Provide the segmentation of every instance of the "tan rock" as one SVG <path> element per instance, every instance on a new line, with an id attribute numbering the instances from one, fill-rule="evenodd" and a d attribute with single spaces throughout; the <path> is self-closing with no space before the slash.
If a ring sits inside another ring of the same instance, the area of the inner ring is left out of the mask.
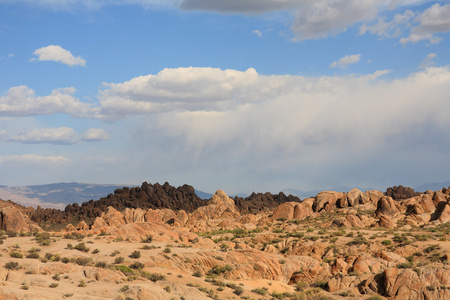
<path id="1" fill-rule="evenodd" d="M 316 198 L 316 200 L 312 208 L 316 212 L 318 212 L 325 208 L 327 204 L 331 206 L 332 208 L 336 207 L 336 204 L 337 200 L 343 197 L 343 193 L 331 191 L 323 191 L 316 195 L 315 200 Z"/>
<path id="2" fill-rule="evenodd" d="M 354 206 L 358 205 L 361 201 L 362 192 L 359 189 L 355 188 L 353 189 L 347 193 L 347 195 L 349 206 Z"/>
<path id="3" fill-rule="evenodd" d="M 381 215 L 379 220 L 378 223 L 380 227 L 391 229 L 389 228 L 394 228 L 395 226 L 394 222 L 387 216 L 383 215 Z"/>
<path id="4" fill-rule="evenodd" d="M 377 211 L 376 209 L 375 214 L 378 218 L 382 214 L 388 216 L 394 216 L 400 213 L 399 205 L 390 197 L 384 196 L 378 202 Z"/>
<path id="5" fill-rule="evenodd" d="M 359 216 L 355 215 L 347 215 L 346 220 L 350 223 L 351 227 L 360 227 L 362 228 L 366 226 Z"/>
<path id="6" fill-rule="evenodd" d="M 0 229 L 5 231 L 22 232 L 31 232 L 30 225 L 33 225 L 32 228 L 36 228 L 39 232 L 43 230 L 36 224 L 30 220 L 28 216 L 24 215 L 19 209 L 13 206 L 7 206 L 0 209 Z"/>
<path id="7" fill-rule="evenodd" d="M 107 211 L 103 214 L 102 215 L 103 220 L 110 226 L 120 227 L 121 225 L 125 225 L 126 223 L 124 219 L 123 214 L 121 213 L 111 206 L 109 206 Z"/>
<path id="8" fill-rule="evenodd" d="M 347 275 L 348 264 L 341 258 L 337 258 L 331 268 L 331 272 L 334 276 L 335 275 L 339 273 L 342 273 L 343 275 Z"/>
<path id="9" fill-rule="evenodd" d="M 65 231 L 68 232 L 76 231 L 76 228 L 73 224 L 69 223 L 69 224 L 65 226 Z"/>
<path id="10" fill-rule="evenodd" d="M 89 230 L 89 227 L 85 221 L 84 220 L 80 222 L 79 222 L 77 226 L 76 225 L 76 230 L 81 230 L 85 231 Z"/>

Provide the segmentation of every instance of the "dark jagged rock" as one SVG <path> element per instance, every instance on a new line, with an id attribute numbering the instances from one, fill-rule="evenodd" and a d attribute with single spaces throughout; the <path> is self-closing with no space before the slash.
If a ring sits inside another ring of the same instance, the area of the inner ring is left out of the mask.
<path id="1" fill-rule="evenodd" d="M 408 187 L 404 187 L 401 185 L 397 186 L 399 187 L 395 186 L 387 188 L 385 195 L 394 199 L 395 200 L 407 199 L 416 196 L 423 194 L 419 192 L 415 192 L 413 188 Z"/>
<path id="2" fill-rule="evenodd" d="M 184 210 L 188 212 L 192 212 L 199 207 L 207 204 L 207 202 L 199 198 L 196 194 L 192 186 L 186 185 L 176 188 L 172 186 L 167 182 L 162 185 L 157 183 L 151 184 L 144 182 L 141 187 L 115 189 L 114 193 L 95 201 L 91 200 L 80 205 L 76 204 L 71 204 L 67 205 L 64 211 L 53 209 L 44 209 L 38 208 L 32 216 L 32 220 L 36 222 L 66 223 L 72 220 L 89 220 L 98 217 L 111 206 L 120 211 L 126 208 L 156 209 L 169 208 L 175 210 Z"/>
<path id="3" fill-rule="evenodd" d="M 157 183 L 151 184 L 145 182 L 139 187 L 135 187 L 131 188 L 127 187 L 115 190 L 114 193 L 95 201 L 91 200 L 80 205 L 76 203 L 67 205 L 63 211 L 56 209 L 43 209 L 39 207 L 31 214 L 31 219 L 37 223 L 59 224 L 71 222 L 77 222 L 81 220 L 91 221 L 98 217 L 110 206 L 121 212 L 126 208 L 134 209 L 139 208 L 146 210 L 151 209 L 162 209 L 167 208 L 176 211 L 183 210 L 189 213 L 200 207 L 208 204 L 209 200 L 203 200 L 196 195 L 193 187 L 189 185 L 184 185 L 180 187 L 176 188 L 172 186 L 167 182 L 162 185 Z M 244 199 L 237 196 L 234 200 L 236 206 L 241 213 L 255 213 L 259 211 L 270 210 L 286 202 L 302 202 L 299 198 L 291 195 L 287 196 L 281 192 L 279 194 L 261 193 L 255 193 Z"/>
<path id="4" fill-rule="evenodd" d="M 298 197 L 292 195 L 286 196 L 282 191 L 278 195 L 267 193 L 252 193 L 249 197 L 243 198 L 235 196 L 234 200 L 235 204 L 241 213 L 256 213 L 260 211 L 268 210 L 272 210 L 281 204 L 288 202 L 302 202 Z"/>

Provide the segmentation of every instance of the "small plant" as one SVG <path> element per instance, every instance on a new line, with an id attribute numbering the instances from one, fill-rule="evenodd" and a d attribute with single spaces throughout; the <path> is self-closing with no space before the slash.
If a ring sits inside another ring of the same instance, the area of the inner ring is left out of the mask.
<path id="1" fill-rule="evenodd" d="M 124 262 L 124 258 L 122 257 L 116 257 L 113 263 L 114 264 L 120 264 Z"/>
<path id="2" fill-rule="evenodd" d="M 131 258 L 132 258 L 136 259 L 141 257 L 141 255 L 140 251 L 136 251 L 138 250 L 134 251 L 128 256 Z"/>
<path id="3" fill-rule="evenodd" d="M 167 247 L 162 251 L 165 253 L 171 253 L 171 248 Z"/>
<path id="4" fill-rule="evenodd" d="M 60 276 L 58 273 L 56 274 L 51 278 L 57 281 L 60 281 Z"/>
<path id="5" fill-rule="evenodd" d="M 268 291 L 268 288 L 264 287 L 265 288 L 258 288 L 251 290 L 254 294 L 255 293 L 261 295 L 266 295 Z"/>
<path id="6" fill-rule="evenodd" d="M 95 267 L 100 268 L 105 268 L 107 267 L 107 263 L 103 261 L 100 261 L 96 263 L 95 266 Z"/>
<path id="7" fill-rule="evenodd" d="M 381 243 L 386 246 L 392 245 L 390 244 L 392 243 L 391 240 L 383 240 Z"/>
<path id="8" fill-rule="evenodd" d="M 4 265 L 5 270 L 6 269 L 11 270 L 16 270 L 20 269 L 19 263 L 17 262 L 9 262 Z"/>
<path id="9" fill-rule="evenodd" d="M 141 275 L 147 279 L 153 281 L 151 282 L 155 282 L 161 280 L 165 280 L 165 276 L 161 274 L 157 273 L 152 273 L 143 271 L 142 270 Z"/>
<path id="10" fill-rule="evenodd" d="M 198 278 L 202 277 L 203 274 L 202 273 L 200 270 L 197 270 L 191 275 L 195 277 L 200 277 Z"/>
<path id="11" fill-rule="evenodd" d="M 146 266 L 142 263 L 140 262 L 136 262 L 132 264 L 129 267 L 133 269 L 142 269 Z"/>
<path id="12" fill-rule="evenodd" d="M 170 286 L 166 286 L 165 288 L 164 286 L 164 290 L 168 293 L 172 292 L 171 291 L 171 287 Z"/>
<path id="13" fill-rule="evenodd" d="M 114 251 L 109 255 L 112 257 L 117 256 L 115 255 L 120 254 L 120 251 L 116 250 Z"/>
<path id="14" fill-rule="evenodd" d="M 20 252 L 16 251 L 12 251 L 10 254 L 10 257 L 15 258 L 23 258 L 23 254 Z"/>
<path id="15" fill-rule="evenodd" d="M 130 290 L 129 285 L 125 285 L 118 291 L 123 292 L 125 292 L 129 290 L 129 288 Z"/>
<path id="16" fill-rule="evenodd" d="M 57 283 L 53 283 L 49 285 L 50 288 L 54 288 L 58 287 L 59 284 Z"/>
<path id="17" fill-rule="evenodd" d="M 84 242 L 82 243 L 77 244 L 74 248 L 77 250 L 84 252 L 89 252 L 90 250 L 85 244 Z"/>
<path id="18" fill-rule="evenodd" d="M 87 285 L 85 281 L 84 280 L 80 280 L 78 286 L 79 287 L 86 287 Z"/>
<path id="19" fill-rule="evenodd" d="M 98 249 L 94 249 L 92 252 L 92 254 L 96 254 L 100 252 Z"/>
<path id="20" fill-rule="evenodd" d="M 141 241 L 143 243 L 152 243 L 153 239 L 153 236 L 151 235 L 147 235 L 146 238 Z"/>
<path id="21" fill-rule="evenodd" d="M 88 265 L 90 262 L 91 264 L 92 258 L 88 257 L 78 257 L 75 259 L 75 263 L 79 265 L 84 266 Z"/>

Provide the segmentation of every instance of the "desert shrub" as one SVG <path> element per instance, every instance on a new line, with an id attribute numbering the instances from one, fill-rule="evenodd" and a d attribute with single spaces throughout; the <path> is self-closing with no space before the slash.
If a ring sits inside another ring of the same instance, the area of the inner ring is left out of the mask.
<path id="1" fill-rule="evenodd" d="M 112 268 L 114 269 L 121 272 L 125 275 L 128 276 L 134 274 L 133 270 L 127 266 L 123 265 L 117 265 Z"/>
<path id="2" fill-rule="evenodd" d="M 86 287 L 87 285 L 85 281 L 84 280 L 80 280 L 78 286 L 79 287 Z"/>
<path id="3" fill-rule="evenodd" d="M 328 284 L 328 282 L 323 280 L 317 280 L 312 286 L 324 289 L 326 289 L 326 288 Z"/>
<path id="4" fill-rule="evenodd" d="M 411 262 L 407 262 L 409 263 L 401 263 L 397 264 L 397 268 L 405 269 L 408 268 L 412 268 L 414 264 Z"/>
<path id="5" fill-rule="evenodd" d="M 125 292 L 129 290 L 130 289 L 128 285 L 124 285 L 119 291 L 121 292 Z"/>
<path id="6" fill-rule="evenodd" d="M 391 245 L 391 240 L 383 240 L 381 243 L 384 245 L 389 246 L 387 245 Z"/>
<path id="7" fill-rule="evenodd" d="M 231 265 L 226 264 L 226 265 L 221 267 L 216 265 L 213 268 L 208 271 L 208 275 L 215 275 L 213 274 L 219 275 L 223 273 L 231 271 L 233 269 Z"/>
<path id="8" fill-rule="evenodd" d="M 10 257 L 15 258 L 23 258 L 23 254 L 20 252 L 16 251 L 12 251 L 10 254 Z"/>
<path id="9" fill-rule="evenodd" d="M 161 280 L 165 280 L 165 276 L 159 273 L 153 273 L 142 271 L 141 274 L 143 277 L 154 282 Z"/>
<path id="10" fill-rule="evenodd" d="M 100 252 L 98 249 L 94 249 L 92 252 L 92 254 L 96 254 Z"/>
<path id="11" fill-rule="evenodd" d="M 192 276 L 196 277 L 200 277 L 198 278 L 202 277 L 202 272 L 200 270 L 196 270 L 192 275 Z"/>
<path id="12" fill-rule="evenodd" d="M 433 245 L 431 245 L 424 249 L 424 251 L 425 253 L 429 253 L 442 248 L 441 247 L 441 246 L 437 244 Z"/>
<path id="13" fill-rule="evenodd" d="M 140 262 L 136 262 L 132 264 L 129 267 L 133 269 L 142 269 L 146 266 L 142 263 Z"/>
<path id="14" fill-rule="evenodd" d="M 115 255 L 120 254 L 120 251 L 116 250 L 114 251 L 109 255 L 112 257 L 117 256 Z"/>
<path id="15" fill-rule="evenodd" d="M 53 283 L 49 285 L 50 288 L 54 288 L 58 287 L 59 284 L 57 283 Z"/>
<path id="16" fill-rule="evenodd" d="M 265 288 L 258 288 L 251 290 L 254 294 L 255 293 L 261 295 L 266 295 L 268 291 L 268 288 L 264 287 Z"/>
<path id="17" fill-rule="evenodd" d="M 165 253 L 171 253 L 171 248 L 167 247 L 162 251 Z"/>
<path id="18" fill-rule="evenodd" d="M 78 257 L 75 259 L 75 263 L 82 266 L 88 265 L 92 260 L 92 258 L 88 257 Z"/>
<path id="19" fill-rule="evenodd" d="M 40 233 L 36 234 L 35 239 L 39 245 L 40 244 L 42 246 L 49 246 L 51 241 L 50 239 L 51 237 L 50 233 L 44 232 L 45 233 Z"/>
<path id="20" fill-rule="evenodd" d="M 89 252 L 90 250 L 85 244 L 84 242 L 82 243 L 77 244 L 74 248 L 77 250 L 84 252 Z"/>
<path id="21" fill-rule="evenodd" d="M 95 267 L 100 268 L 105 268 L 107 267 L 107 263 L 102 261 L 100 261 L 96 263 L 95 266 Z"/>
<path id="22" fill-rule="evenodd" d="M 39 257 L 40 257 L 38 252 L 29 252 L 26 257 L 26 258 L 35 259 L 39 259 Z"/>
<path id="23" fill-rule="evenodd" d="M 9 262 L 4 265 L 5 270 L 6 269 L 11 270 L 18 270 L 20 267 L 18 262 Z"/>
<path id="24" fill-rule="evenodd" d="M 61 279 L 59 274 L 58 273 L 56 274 L 51 278 L 57 281 L 59 281 Z"/>
<path id="25" fill-rule="evenodd" d="M 124 258 L 122 257 L 116 257 L 114 261 L 114 264 L 120 264 L 124 262 Z"/>
<path id="26" fill-rule="evenodd" d="M 153 240 L 153 236 L 151 235 L 147 235 L 145 239 L 141 239 L 143 240 L 140 242 L 145 243 L 151 243 Z"/>
<path id="27" fill-rule="evenodd" d="M 55 261 L 56 261 L 56 262 L 61 260 L 61 258 L 60 254 L 58 254 L 46 253 L 44 257 L 46 260 Z"/>
<path id="28" fill-rule="evenodd" d="M 60 260 L 64 263 L 69 263 L 70 261 L 70 259 L 68 257 L 64 257 Z"/>
<path id="29" fill-rule="evenodd" d="M 66 239 L 82 240 L 85 236 L 85 234 L 76 232 L 71 232 L 64 235 L 65 240 Z"/>
<path id="30" fill-rule="evenodd" d="M 164 286 L 164 290 L 169 293 L 171 292 L 171 287 L 170 286 L 166 286 L 165 288 Z"/>
<path id="31" fill-rule="evenodd" d="M 141 255 L 140 251 L 134 250 L 136 251 L 134 251 L 128 256 L 131 258 L 132 258 L 136 259 L 141 257 Z"/>
<path id="32" fill-rule="evenodd" d="M 7 231 L 6 234 L 8 237 L 17 237 L 18 235 L 18 233 L 13 231 Z"/>
<path id="33" fill-rule="evenodd" d="M 244 290 L 241 286 L 237 286 L 234 290 L 233 293 L 237 295 L 239 295 L 243 294 Z"/>

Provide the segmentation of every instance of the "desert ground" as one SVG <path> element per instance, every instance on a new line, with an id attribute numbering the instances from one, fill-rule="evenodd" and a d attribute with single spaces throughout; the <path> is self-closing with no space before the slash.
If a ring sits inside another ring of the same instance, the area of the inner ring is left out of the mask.
<path id="1" fill-rule="evenodd" d="M 75 226 L 70 224 L 60 231 L 28 230 L 18 231 L 4 230 L 0 232 L 0 299 L 277 299 L 449 299 L 450 271 L 448 263 L 450 252 L 450 224 L 445 220 L 448 195 L 442 192 L 431 192 L 403 200 L 395 200 L 380 193 L 360 192 L 343 193 L 325 192 L 300 203 L 287 202 L 270 211 L 242 215 L 236 210 L 233 200 L 219 190 L 209 204 L 189 214 L 167 210 L 150 210 L 130 209 L 120 212 L 111 207 L 89 225 L 83 221 Z M 36 224 L 24 217 L 24 222 L 36 230 Z"/>

